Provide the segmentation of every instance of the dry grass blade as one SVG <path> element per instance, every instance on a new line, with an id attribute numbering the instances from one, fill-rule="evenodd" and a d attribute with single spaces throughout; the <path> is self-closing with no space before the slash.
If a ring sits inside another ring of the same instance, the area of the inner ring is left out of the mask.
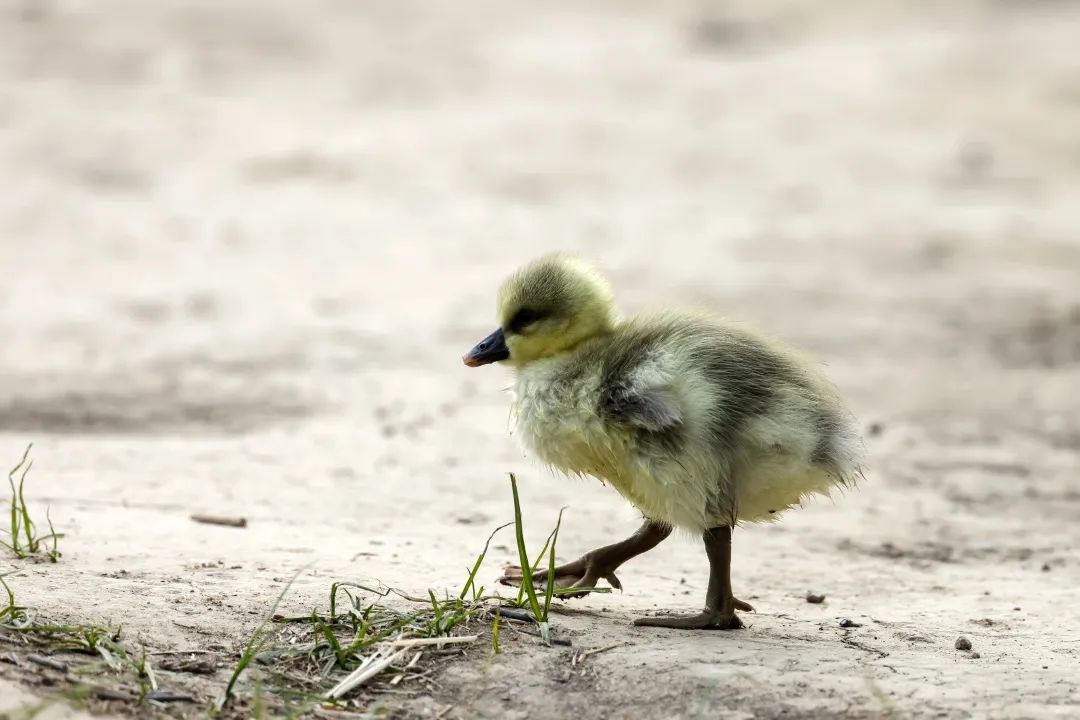
<path id="1" fill-rule="evenodd" d="M 420 646 L 435 645 L 439 647 L 449 644 L 455 644 L 472 643 L 479 639 L 479 635 L 471 635 L 469 636 L 441 637 L 425 638 L 407 638 L 395 640 L 389 643 L 390 646 L 396 648 L 408 648 Z"/>
<path id="2" fill-rule="evenodd" d="M 378 651 L 353 672 L 327 693 L 326 698 L 333 700 L 343 697 L 354 689 L 362 685 L 395 663 L 407 653 L 407 649 L 401 649 L 391 653 L 390 647 L 386 647 Z"/>

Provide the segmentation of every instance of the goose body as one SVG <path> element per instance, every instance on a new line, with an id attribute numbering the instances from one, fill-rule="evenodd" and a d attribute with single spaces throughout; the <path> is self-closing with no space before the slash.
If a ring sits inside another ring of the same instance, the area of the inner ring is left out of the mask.
<path id="1" fill-rule="evenodd" d="M 514 388 L 514 414 L 521 441 L 544 462 L 564 472 L 593 476 L 609 484 L 645 515 L 694 532 L 740 521 L 770 521 L 814 492 L 827 495 L 832 487 L 849 483 L 859 474 L 860 443 L 835 392 L 806 362 L 789 350 L 736 325 L 689 315 L 671 314 L 621 323 L 608 335 L 588 341 L 571 352 L 530 364 L 519 371 Z"/>

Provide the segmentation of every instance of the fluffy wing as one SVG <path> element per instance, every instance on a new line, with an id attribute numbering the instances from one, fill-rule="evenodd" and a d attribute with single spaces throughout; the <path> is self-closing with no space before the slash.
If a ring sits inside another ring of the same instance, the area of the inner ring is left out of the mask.
<path id="1" fill-rule="evenodd" d="M 635 426 L 651 432 L 666 432 L 679 427 L 684 421 L 684 412 L 678 397 L 671 383 L 671 376 L 657 363 L 644 363 L 627 376 L 609 385 L 602 394 L 601 407 L 603 414 L 617 422 Z"/>

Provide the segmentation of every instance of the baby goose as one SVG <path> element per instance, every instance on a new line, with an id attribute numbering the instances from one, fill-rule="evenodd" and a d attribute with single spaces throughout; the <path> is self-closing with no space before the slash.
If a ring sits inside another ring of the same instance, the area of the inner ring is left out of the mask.
<path id="1" fill-rule="evenodd" d="M 629 539 L 591 551 L 554 571 L 559 587 L 594 587 L 601 578 L 621 589 L 615 572 L 622 563 L 656 546 L 677 527 L 702 535 L 711 570 L 704 611 L 692 616 L 661 616 L 638 619 L 634 624 L 676 628 L 742 628 L 737 611 L 754 609 L 733 595 L 730 582 L 731 531 L 737 522 L 770 521 L 811 493 L 828 494 L 832 486 L 845 486 L 861 475 L 861 441 L 840 398 L 824 378 L 791 350 L 738 326 L 704 316 L 671 313 L 619 321 L 609 284 L 594 269 L 576 258 L 549 255 L 521 269 L 504 283 L 498 295 L 498 329 L 463 356 L 465 364 L 473 367 L 496 362 L 507 362 L 516 372 L 514 409 L 518 431 L 525 445 L 551 466 L 567 473 L 592 475 L 610 484 L 648 519 Z M 510 567 L 502 580 L 515 585 L 521 581 L 520 568 Z"/>

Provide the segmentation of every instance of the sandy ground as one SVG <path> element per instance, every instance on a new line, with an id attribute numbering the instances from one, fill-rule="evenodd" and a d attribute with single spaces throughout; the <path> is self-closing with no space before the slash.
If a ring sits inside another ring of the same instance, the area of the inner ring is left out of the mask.
<path id="1" fill-rule="evenodd" d="M 284 604 L 299 613 L 321 604 L 334 579 L 374 579 L 415 592 L 459 585 L 489 530 L 512 517 L 506 472 L 519 473 L 530 540 L 537 544 L 567 504 L 559 553 L 567 557 L 628 534 L 637 516 L 600 483 L 554 478 L 518 450 L 507 432 L 506 372 L 462 368 L 460 353 L 492 328 L 494 287 L 517 264 L 548 249 L 578 250 L 610 271 L 626 311 L 666 302 L 701 304 L 761 324 L 819 354 L 863 421 L 871 462 L 866 483 L 835 503 L 819 502 L 775 525 L 735 533 L 735 592 L 758 607 L 745 632 L 695 633 L 631 628 L 630 618 L 659 609 L 695 610 L 704 594 L 706 562 L 697 541 L 675 538 L 623 569 L 624 592 L 568 603 L 555 620 L 579 650 L 628 643 L 571 667 L 569 650 L 515 642 L 499 657 L 479 649 L 440 671 L 437 688 L 398 700 L 400 716 L 456 718 L 1080 717 L 1080 483 L 1080 208 L 1080 5 L 1069 2 L 956 2 L 502 3 L 4 0 L 0 11 L 0 458 L 12 465 L 32 439 L 36 460 L 28 494 L 67 534 L 60 564 L 3 563 L 20 601 L 46 616 L 119 624 L 154 650 L 211 648 L 228 661 L 291 575 L 307 564 Z M 19 705 L 15 666 L 0 661 L 0 710 Z M 248 517 L 245 530 L 192 524 L 194 511 Z M 513 553 L 505 535 L 481 574 L 489 584 Z M 809 588 L 828 596 L 820 606 L 804 602 Z M 980 657 L 953 649 L 964 634 Z"/>

